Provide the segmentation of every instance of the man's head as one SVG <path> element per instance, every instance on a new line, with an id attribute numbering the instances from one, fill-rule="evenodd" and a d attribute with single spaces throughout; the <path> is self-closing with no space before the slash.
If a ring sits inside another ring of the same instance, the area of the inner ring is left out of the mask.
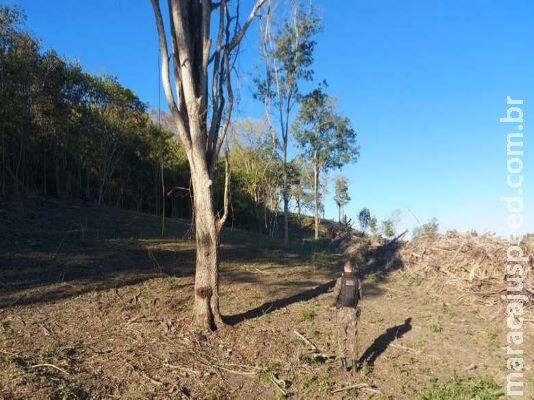
<path id="1" fill-rule="evenodd" d="M 343 269 L 345 273 L 351 273 L 355 272 L 354 261 L 352 258 L 346 258 L 344 262 Z"/>

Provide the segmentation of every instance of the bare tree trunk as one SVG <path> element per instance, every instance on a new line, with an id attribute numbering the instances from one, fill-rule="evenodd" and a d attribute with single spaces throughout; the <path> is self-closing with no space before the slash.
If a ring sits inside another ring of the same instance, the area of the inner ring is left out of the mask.
<path id="1" fill-rule="evenodd" d="M 2 190 L 1 192 L 2 196 L 6 196 L 6 160 L 5 143 L 6 125 L 4 115 L 4 111 L 3 106 L 1 111 L 2 119 L 1 123 L 2 143 Z M 5 81 L 4 74 L 4 58 L 2 54 L 2 58 L 0 66 L 0 93 L 4 96 L 4 85 Z"/>
<path id="2" fill-rule="evenodd" d="M 66 155 L 66 153 L 64 153 L 64 169 L 66 172 L 66 181 L 65 190 L 68 198 L 72 198 L 72 171 L 68 169 L 68 161 Z"/>
<path id="3" fill-rule="evenodd" d="M 82 171 L 82 167 L 80 166 L 78 166 L 78 174 L 77 172 L 78 178 L 78 184 L 77 193 L 77 197 L 81 198 L 83 194 L 83 184 Z"/>
<path id="4" fill-rule="evenodd" d="M 86 199 L 89 200 L 90 200 L 90 193 L 91 195 L 90 188 L 90 172 L 88 166 L 86 169 Z"/>
<path id="5" fill-rule="evenodd" d="M 159 170 L 158 166 L 155 162 L 153 170 L 154 186 L 154 215 L 159 215 L 160 209 L 160 189 L 161 191 L 160 184 L 160 179 L 158 170 Z"/>
<path id="6" fill-rule="evenodd" d="M 6 124 L 2 123 L 2 196 L 6 196 L 6 171 L 5 142 L 5 125 Z"/>
<path id="7" fill-rule="evenodd" d="M 101 176 L 99 187 L 99 193 L 97 203 L 98 206 L 102 206 L 101 205 L 103 201 L 104 191 L 104 185 L 105 183 L 102 177 Z"/>
<path id="8" fill-rule="evenodd" d="M 284 222 L 284 246 L 287 248 L 289 245 L 289 204 L 288 187 L 287 164 L 287 136 L 284 136 L 283 153 L 283 184 L 282 194 L 283 200 Z"/>
<path id="9" fill-rule="evenodd" d="M 15 193 L 19 193 L 19 184 L 20 180 L 19 176 L 23 158 L 23 154 L 24 132 L 24 127 L 22 124 L 21 136 L 20 141 L 19 152 L 19 156 L 18 161 L 15 168 L 14 183 L 15 189 Z"/>
<path id="10" fill-rule="evenodd" d="M 47 166 L 46 159 L 46 153 L 43 149 L 43 192 L 46 197 L 47 193 L 47 177 L 46 164 Z"/>
<path id="11" fill-rule="evenodd" d="M 163 156 L 162 156 L 160 165 L 161 185 L 162 210 L 161 216 L 162 218 L 161 231 L 161 235 L 163 236 L 164 235 L 165 225 L 165 211 L 166 213 L 165 206 L 165 190 L 164 173 Z"/>
<path id="12" fill-rule="evenodd" d="M 287 192 L 284 188 L 283 199 L 284 223 L 284 246 L 287 248 L 289 245 L 289 202 Z"/>
<path id="13" fill-rule="evenodd" d="M 219 261 L 219 235 L 213 202 L 212 181 L 206 170 L 193 173 L 194 212 L 196 246 L 195 300 L 194 305 L 194 317 L 197 325 L 204 329 L 214 329 L 223 324 L 219 308 L 219 275 L 218 271 Z"/>
<path id="14" fill-rule="evenodd" d="M 55 179 L 56 191 L 56 195 L 58 198 L 61 197 L 60 178 L 60 169 L 58 151 L 56 145 L 54 153 L 55 169 Z"/>
<path id="15" fill-rule="evenodd" d="M 315 154 L 314 161 L 314 200 L 315 208 L 314 212 L 315 226 L 315 240 L 319 239 L 319 165 L 317 159 L 317 154 Z"/>

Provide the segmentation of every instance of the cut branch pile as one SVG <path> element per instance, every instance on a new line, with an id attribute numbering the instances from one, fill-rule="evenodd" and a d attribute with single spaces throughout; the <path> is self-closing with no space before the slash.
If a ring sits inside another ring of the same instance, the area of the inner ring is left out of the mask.
<path id="1" fill-rule="evenodd" d="M 522 294 L 534 299 L 534 275 L 532 271 L 534 258 L 528 249 L 524 248 L 524 256 L 530 255 L 529 262 L 522 262 L 523 272 L 523 289 L 519 292 L 507 292 L 507 286 L 517 286 L 518 282 L 507 282 L 506 266 L 514 263 L 507 263 L 507 250 L 509 246 L 508 242 L 491 234 L 478 235 L 473 233 L 448 232 L 442 235 L 416 237 L 400 249 L 400 256 L 407 271 L 417 274 L 424 278 L 433 289 L 440 290 L 446 285 L 450 285 L 459 291 L 459 300 L 465 302 L 483 304 L 490 306 L 500 305 L 504 308 L 509 301 L 501 299 L 501 295 L 514 294 Z"/>

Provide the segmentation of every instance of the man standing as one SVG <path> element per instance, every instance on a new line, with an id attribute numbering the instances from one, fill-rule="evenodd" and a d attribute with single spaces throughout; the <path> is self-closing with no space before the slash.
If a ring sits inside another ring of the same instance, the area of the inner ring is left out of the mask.
<path id="1" fill-rule="evenodd" d="M 359 300 L 362 298 L 362 290 L 360 281 L 356 276 L 356 271 L 354 259 L 347 259 L 344 264 L 342 277 L 338 278 L 334 289 L 335 301 L 334 305 L 337 309 L 337 316 L 336 320 L 337 330 L 338 356 L 341 360 L 341 367 L 344 372 L 348 371 L 347 357 L 351 360 L 353 374 L 357 371 L 358 365 L 357 326 L 361 311 L 358 305 Z"/>

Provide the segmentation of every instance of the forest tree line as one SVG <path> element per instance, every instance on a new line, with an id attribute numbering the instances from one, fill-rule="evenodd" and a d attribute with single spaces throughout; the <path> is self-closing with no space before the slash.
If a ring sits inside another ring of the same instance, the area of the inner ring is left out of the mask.
<path id="1" fill-rule="evenodd" d="M 171 116 L 163 111 L 151 109 L 113 76 L 99 76 L 86 72 L 80 64 L 61 57 L 53 50 L 43 49 L 39 41 L 24 29 L 25 15 L 19 8 L 3 6 L 0 10 L 0 133 L 1 161 L 0 194 L 5 198 L 31 193 L 147 212 L 168 217 L 192 218 L 192 189 L 189 165 Z M 324 214 L 324 198 L 327 193 L 326 175 L 318 174 L 356 159 L 355 133 L 348 120 L 335 112 L 335 100 L 326 94 L 324 84 L 308 94 L 302 94 L 298 87 L 299 81 L 312 81 L 313 37 L 320 29 L 317 16 L 296 3 L 291 19 L 298 15 L 301 27 L 286 21 L 277 28 L 262 26 L 269 31 L 268 48 L 265 34 L 262 39 L 266 73 L 256 79 L 256 97 L 266 105 L 266 117 L 260 120 L 242 119 L 232 122 L 225 146 L 231 171 L 231 205 L 229 223 L 273 235 L 283 235 L 283 213 L 291 208 L 300 222 L 302 214 L 316 212 L 316 217 Z M 214 194 L 216 207 L 223 208 L 224 160 L 220 160 L 215 170 Z M 281 138 L 275 133 L 276 124 L 270 115 L 277 113 L 267 107 L 284 107 Z M 302 152 L 288 161 L 287 145 L 292 136 Z M 301 43 L 294 43 L 294 29 L 302 29 Z M 294 107 L 299 106 L 291 124 L 289 114 Z"/>

